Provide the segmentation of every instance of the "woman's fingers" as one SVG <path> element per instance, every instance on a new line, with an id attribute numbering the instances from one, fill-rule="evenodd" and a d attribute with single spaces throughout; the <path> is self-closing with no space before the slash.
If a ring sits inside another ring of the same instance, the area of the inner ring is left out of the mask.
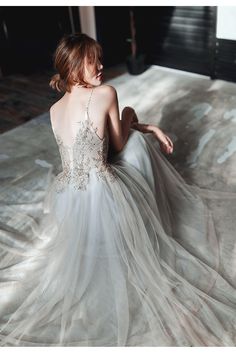
<path id="1" fill-rule="evenodd" d="M 167 140 L 167 145 L 169 143 L 171 147 L 173 147 L 173 143 L 170 138 L 166 135 L 165 136 Z"/>
<path id="2" fill-rule="evenodd" d="M 167 141 L 167 145 L 169 145 L 173 150 L 173 143 L 169 137 L 167 135 L 166 137 Z"/>
<path id="3" fill-rule="evenodd" d="M 133 117 L 133 123 L 138 123 L 138 118 L 134 110 Z"/>
<path id="4" fill-rule="evenodd" d="M 133 129 L 138 128 L 138 122 L 132 122 L 131 124 L 131 128 L 135 128 Z"/>
<path id="5" fill-rule="evenodd" d="M 168 154 L 173 152 L 173 143 L 170 138 L 166 135 L 165 136 L 165 140 L 161 142 L 161 148 L 162 148 L 164 152 L 168 153 Z"/>

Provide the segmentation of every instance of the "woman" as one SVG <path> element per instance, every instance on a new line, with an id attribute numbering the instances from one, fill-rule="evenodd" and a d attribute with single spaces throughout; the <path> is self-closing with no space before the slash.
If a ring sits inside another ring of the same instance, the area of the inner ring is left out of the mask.
<path id="1" fill-rule="evenodd" d="M 220 255 L 219 240 L 210 211 L 198 188 L 187 185 L 163 155 L 159 148 L 168 154 L 173 152 L 172 140 L 156 126 L 140 124 L 134 110 L 129 107 L 124 108 L 120 121 L 116 89 L 109 85 L 102 85 L 102 51 L 100 45 L 85 34 L 64 35 L 56 48 L 54 63 L 58 73 L 51 80 L 50 85 L 66 94 L 50 108 L 51 125 L 59 148 L 62 164 L 62 171 L 54 177 L 45 197 L 44 213 L 39 223 L 32 223 L 33 236 L 21 244 L 22 236 L 6 234 L 1 243 L 4 268 L 0 280 L 9 285 L 0 285 L 5 297 L 2 301 L 0 338 L 2 346 L 225 346 L 234 346 L 236 342 L 236 293 L 235 284 L 229 282 L 220 271 Z M 232 259 L 233 254 L 230 250 L 226 259 Z"/>

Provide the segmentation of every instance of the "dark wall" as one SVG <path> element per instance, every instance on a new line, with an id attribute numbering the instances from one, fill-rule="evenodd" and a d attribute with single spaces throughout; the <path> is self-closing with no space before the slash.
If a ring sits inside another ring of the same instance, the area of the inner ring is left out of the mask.
<path id="1" fill-rule="evenodd" d="M 214 57 L 214 78 L 217 78 L 236 82 L 236 41 L 230 40 L 221 39 L 217 39 L 216 42 Z"/>
<path id="2" fill-rule="evenodd" d="M 236 41 L 216 39 L 216 22 L 217 8 L 205 6 L 134 6 L 138 53 L 145 53 L 147 64 L 160 65 L 208 75 L 214 78 L 236 81 Z M 52 55 L 55 49 L 57 42 L 63 34 L 72 32 L 68 6 L 1 6 L 0 11 L 0 67 L 3 75 L 18 73 L 31 73 L 44 69 L 52 69 Z M 130 6 L 95 6 L 95 15 L 97 34 L 97 38 L 104 50 L 104 66 L 109 67 L 124 62 L 131 52 L 130 43 L 126 41 L 130 36 L 130 29 L 129 14 Z M 75 31 L 81 31 L 79 16 L 79 6 L 72 6 L 71 9 L 75 27 Z"/>
<path id="3" fill-rule="evenodd" d="M 137 38 L 139 51 L 147 54 L 147 62 L 150 64 L 155 64 L 208 75 L 212 73 L 212 62 L 213 50 L 215 42 L 215 15 L 216 7 L 198 6 L 179 6 L 147 7 L 135 7 L 135 15 L 137 27 Z"/>
<path id="4" fill-rule="evenodd" d="M 72 31 L 69 14 L 69 6 L 10 6 L 12 7 L 3 6 L 0 10 L 0 66 L 3 75 L 7 75 L 17 73 L 29 74 L 41 69 L 52 69 L 52 55 L 55 49 L 57 42 L 64 33 L 71 33 Z M 129 20 L 129 14 L 128 7 L 110 6 L 95 6 L 95 16 L 97 32 L 97 39 L 101 43 L 104 50 L 104 65 L 107 67 L 124 62 L 127 55 L 130 51 L 130 45 L 127 41 L 127 37 L 130 37 Z M 81 27 L 79 19 L 79 6 L 72 6 L 71 9 L 75 27 L 75 31 L 81 31 Z"/>
<path id="5" fill-rule="evenodd" d="M 64 6 L 41 6 L 13 6 L 9 7 L 0 7 L 0 65 L 3 75 L 6 75 L 19 72 L 27 74 L 39 70 L 50 68 L 52 67 L 52 54 L 56 46 L 57 42 L 64 33 L 71 32 L 71 28 L 68 7 Z M 80 31 L 79 15 L 75 19 L 75 26 Z M 76 13 L 78 14 L 77 6 Z"/>
<path id="6" fill-rule="evenodd" d="M 130 36 L 129 13 L 129 7 L 119 6 L 95 6 L 95 14 L 97 34 L 97 38 L 98 42 L 102 45 L 104 52 L 104 65 L 107 67 L 121 63 L 125 61 L 126 57 L 130 52 L 130 44 L 126 41 Z"/>

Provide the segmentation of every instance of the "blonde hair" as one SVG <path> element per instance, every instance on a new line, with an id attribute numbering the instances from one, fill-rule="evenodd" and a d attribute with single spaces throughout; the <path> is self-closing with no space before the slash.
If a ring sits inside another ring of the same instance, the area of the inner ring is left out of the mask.
<path id="1" fill-rule="evenodd" d="M 52 76 L 50 81 L 49 86 L 56 90 L 60 92 L 71 92 L 71 86 L 77 84 L 87 86 L 90 84 L 84 80 L 84 67 L 86 58 L 90 61 L 88 62 L 96 67 L 98 60 L 101 61 L 103 56 L 102 46 L 95 40 L 83 33 L 75 33 L 73 34 L 67 34 L 63 36 L 59 42 L 55 51 L 53 55 L 54 65 L 55 70 L 58 72 Z"/>

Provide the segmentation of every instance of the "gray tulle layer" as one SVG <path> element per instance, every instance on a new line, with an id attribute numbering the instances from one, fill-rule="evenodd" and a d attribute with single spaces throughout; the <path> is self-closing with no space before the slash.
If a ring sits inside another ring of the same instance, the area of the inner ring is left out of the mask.
<path id="1" fill-rule="evenodd" d="M 17 203 L 7 201 L 6 196 L 1 209 L 0 254 L 0 346 L 236 346 L 236 257 L 235 232 L 229 229 L 226 218 L 232 218 L 233 212 L 228 211 L 228 202 L 236 202 L 236 195 L 202 189 L 187 184 L 160 151 L 158 142 L 151 135 L 133 131 L 123 151 L 109 160 L 118 178 L 112 182 L 104 180 L 98 181 L 95 172 L 91 171 L 87 190 L 75 190 L 70 186 L 61 193 L 56 193 L 54 185 L 54 174 L 45 177 L 45 193 L 41 217 L 34 215 L 40 205 L 36 188 L 31 201 L 24 201 L 22 182 L 36 180 L 35 172 L 12 185 Z"/>

